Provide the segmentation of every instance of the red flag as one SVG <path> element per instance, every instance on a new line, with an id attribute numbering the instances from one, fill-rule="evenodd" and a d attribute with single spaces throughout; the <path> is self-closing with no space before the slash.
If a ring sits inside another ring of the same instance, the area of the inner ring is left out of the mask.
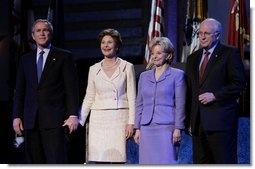
<path id="1" fill-rule="evenodd" d="M 244 0 L 232 0 L 229 17 L 228 30 L 228 36 L 227 40 L 228 44 L 232 45 L 240 49 L 240 52 L 243 59 L 244 56 L 244 46 L 250 43 L 250 32 L 248 24 L 248 20 L 246 15 L 245 2 Z"/>
<path id="2" fill-rule="evenodd" d="M 151 40 L 155 37 L 160 37 L 163 35 L 164 25 L 164 20 L 163 16 L 164 8 L 163 9 L 164 4 L 164 0 L 152 0 L 151 11 L 151 15 L 148 32 L 147 39 L 147 41 L 145 51 L 145 64 L 147 64 L 146 69 L 150 69 L 152 65 L 152 63 L 150 63 L 150 57 L 149 44 Z"/>

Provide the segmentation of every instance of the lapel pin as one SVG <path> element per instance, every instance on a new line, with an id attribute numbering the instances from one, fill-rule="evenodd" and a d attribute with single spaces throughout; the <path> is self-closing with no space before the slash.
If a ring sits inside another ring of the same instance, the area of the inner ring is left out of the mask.
<path id="1" fill-rule="evenodd" d="M 216 59 L 218 56 L 219 55 L 215 55 Z"/>
<path id="2" fill-rule="evenodd" d="M 53 58 L 53 61 L 56 61 L 56 58 Z"/>

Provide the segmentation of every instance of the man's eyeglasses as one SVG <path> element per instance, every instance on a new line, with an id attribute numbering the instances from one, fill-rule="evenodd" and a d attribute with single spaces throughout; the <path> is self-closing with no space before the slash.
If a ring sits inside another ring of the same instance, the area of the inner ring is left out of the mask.
<path id="1" fill-rule="evenodd" d="M 199 37 L 206 37 L 206 38 L 211 36 L 216 33 L 218 33 L 218 31 L 217 31 L 213 33 L 205 32 L 198 32 L 197 35 Z"/>

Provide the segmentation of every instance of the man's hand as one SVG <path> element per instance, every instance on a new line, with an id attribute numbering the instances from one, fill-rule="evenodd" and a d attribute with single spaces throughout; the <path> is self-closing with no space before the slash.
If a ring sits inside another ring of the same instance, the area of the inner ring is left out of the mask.
<path id="1" fill-rule="evenodd" d="M 204 93 L 200 95 L 199 96 L 198 100 L 203 104 L 207 104 L 212 102 L 216 100 L 216 99 L 213 93 L 207 92 L 205 93 Z"/>
<path id="2" fill-rule="evenodd" d="M 68 126 L 69 130 L 70 134 L 71 133 L 77 129 L 78 127 L 79 121 L 77 116 L 69 116 L 69 118 L 65 120 L 63 125 L 61 126 Z"/>
<path id="3" fill-rule="evenodd" d="M 24 130 L 22 122 L 23 121 L 19 118 L 15 118 L 13 121 L 13 128 L 16 134 L 20 136 L 22 135 L 22 131 Z"/>

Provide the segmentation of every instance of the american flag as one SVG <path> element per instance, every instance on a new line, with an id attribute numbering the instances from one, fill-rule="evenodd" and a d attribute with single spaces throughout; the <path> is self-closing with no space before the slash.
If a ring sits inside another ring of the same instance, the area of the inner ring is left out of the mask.
<path id="1" fill-rule="evenodd" d="M 149 46 L 150 41 L 154 38 L 152 37 L 160 37 L 163 35 L 164 29 L 164 14 L 163 16 L 164 10 L 164 0 L 152 0 L 151 9 L 151 15 L 148 32 L 147 39 L 147 41 L 145 51 L 145 64 L 147 64 L 146 69 L 150 69 L 152 66 L 150 55 Z"/>

